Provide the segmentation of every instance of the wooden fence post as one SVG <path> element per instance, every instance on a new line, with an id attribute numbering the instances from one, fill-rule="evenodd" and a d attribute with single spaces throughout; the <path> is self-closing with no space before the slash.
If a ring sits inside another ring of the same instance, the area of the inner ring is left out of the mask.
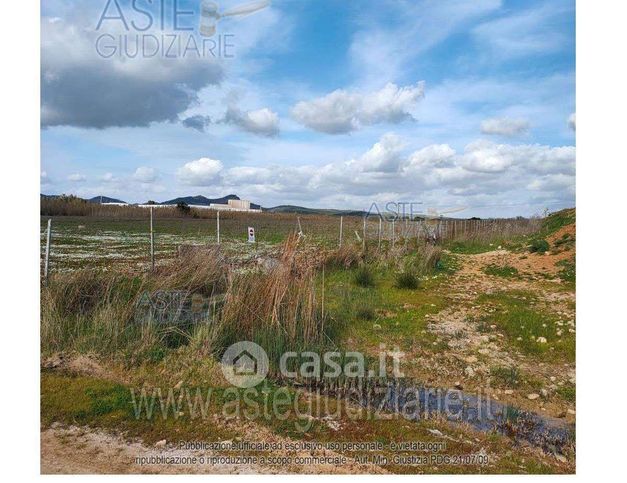
<path id="1" fill-rule="evenodd" d="M 392 219 L 392 223 L 391 227 L 392 231 L 392 247 L 396 246 L 395 245 L 395 221 L 396 220 Z"/>
<path id="2" fill-rule="evenodd" d="M 151 270 L 154 271 L 155 267 L 154 246 L 154 240 L 153 219 L 153 207 L 150 207 L 150 252 L 151 266 Z"/>
<path id="3" fill-rule="evenodd" d="M 339 246 L 341 249 L 342 245 L 343 229 L 343 216 L 341 216 L 340 219 L 340 227 L 339 242 Z"/>
<path id="4" fill-rule="evenodd" d="M 362 250 L 365 251 L 366 247 L 366 216 L 364 216 L 363 221 L 363 233 L 362 246 Z"/>
<path id="5" fill-rule="evenodd" d="M 52 219 L 50 218 L 47 223 L 46 249 L 45 250 L 44 274 L 44 282 L 47 286 L 48 281 L 49 265 L 50 246 L 51 240 L 51 223 Z"/>
<path id="6" fill-rule="evenodd" d="M 299 237 L 302 236 L 304 236 L 303 230 L 302 229 L 300 217 L 297 217 L 299 232 Z"/>
<path id="7" fill-rule="evenodd" d="M 216 210 L 216 215 L 217 233 L 217 243 L 219 246 L 220 242 L 220 211 L 218 210 Z"/>
<path id="8" fill-rule="evenodd" d="M 378 236 L 378 248 L 379 250 L 381 246 L 382 228 L 382 218 L 383 217 L 379 216 Z"/>

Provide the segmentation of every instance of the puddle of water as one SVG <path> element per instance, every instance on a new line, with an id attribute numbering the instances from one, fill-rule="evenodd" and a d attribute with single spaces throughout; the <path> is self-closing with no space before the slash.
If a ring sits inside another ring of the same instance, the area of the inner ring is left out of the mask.
<path id="1" fill-rule="evenodd" d="M 563 454 L 569 448 L 574 447 L 575 425 L 564 421 L 535 413 L 521 410 L 494 400 L 487 395 L 468 394 L 456 389 L 429 388 L 404 379 L 399 379 L 383 383 L 366 380 L 351 381 L 347 384 L 313 382 L 315 387 L 325 393 L 345 398 L 357 403 L 366 408 L 400 414 L 406 419 L 416 421 L 433 418 L 442 418 L 452 423 L 464 423 L 482 432 L 496 432 L 507 436 L 520 443 L 525 443 L 541 448 L 548 453 Z"/>

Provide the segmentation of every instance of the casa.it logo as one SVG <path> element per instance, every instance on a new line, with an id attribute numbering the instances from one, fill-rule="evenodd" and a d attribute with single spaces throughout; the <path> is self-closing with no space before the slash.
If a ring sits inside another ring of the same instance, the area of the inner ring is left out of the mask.
<path id="1" fill-rule="evenodd" d="M 256 386 L 264 380 L 269 370 L 269 362 L 268 357 L 264 349 L 256 343 L 248 341 L 242 341 L 232 345 L 227 349 L 222 358 L 222 371 L 227 380 L 234 386 L 241 388 L 250 388 Z"/>

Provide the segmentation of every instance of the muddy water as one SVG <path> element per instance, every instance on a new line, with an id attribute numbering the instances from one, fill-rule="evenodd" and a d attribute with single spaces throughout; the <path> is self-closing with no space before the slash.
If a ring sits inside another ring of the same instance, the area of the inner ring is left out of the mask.
<path id="1" fill-rule="evenodd" d="M 470 394 L 454 389 L 428 388 L 407 380 L 394 380 L 385 382 L 375 382 L 353 381 L 341 384 L 321 382 L 316 384 L 318 390 L 327 394 L 341 397 L 357 403 L 366 408 L 398 414 L 409 420 L 417 421 L 432 418 L 445 419 L 453 423 L 466 424 L 477 430 L 485 432 L 495 432 L 508 436 L 517 442 L 541 448 L 548 453 L 563 454 L 568 448 L 574 448 L 575 440 L 575 425 L 561 420 L 518 409 L 493 400 L 486 394 Z"/>

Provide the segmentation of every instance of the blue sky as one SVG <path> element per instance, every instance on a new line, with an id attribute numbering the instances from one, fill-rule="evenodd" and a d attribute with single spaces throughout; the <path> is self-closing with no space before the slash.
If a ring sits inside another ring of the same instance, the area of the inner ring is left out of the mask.
<path id="1" fill-rule="evenodd" d="M 96 48 L 100 37 L 133 43 L 147 36 L 202 40 L 198 33 L 200 2 L 178 1 L 180 24 L 193 30 L 173 30 L 173 0 L 165 0 L 164 29 L 159 26 L 159 1 L 139 0 L 135 4 L 158 20 L 146 31 L 135 30 L 130 22 L 143 27 L 148 17 L 133 10 L 130 1 L 105 0 L 94 2 L 51 0 L 42 4 L 42 193 L 113 196 L 130 202 L 161 201 L 183 195 L 221 196 L 231 192 L 266 206 L 289 203 L 308 206 L 365 209 L 373 202 L 414 201 L 438 209 L 466 207 L 459 216 L 495 216 L 528 215 L 575 205 L 575 1 L 338 1 L 273 0 L 269 6 L 248 15 L 221 18 L 212 41 L 226 40 L 233 45 L 229 56 L 148 56 L 146 49 L 134 58 L 119 50 L 110 58 L 103 58 Z M 249 1 L 245 0 L 218 1 L 221 13 Z M 109 16 L 125 17 L 106 20 L 95 30 L 105 8 Z"/>

